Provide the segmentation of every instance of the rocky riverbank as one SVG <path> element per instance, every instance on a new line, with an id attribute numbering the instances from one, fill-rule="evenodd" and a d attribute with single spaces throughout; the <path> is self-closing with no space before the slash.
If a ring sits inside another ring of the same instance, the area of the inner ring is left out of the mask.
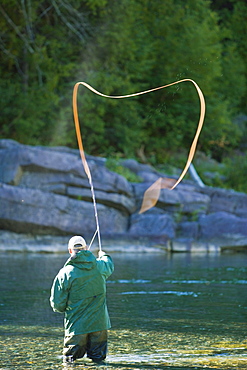
<path id="1" fill-rule="evenodd" d="M 123 250 L 132 246 L 138 251 L 163 250 L 174 252 L 215 252 L 227 250 L 247 250 L 247 194 L 205 186 L 201 187 L 191 181 L 183 181 L 175 190 L 162 189 L 158 204 L 143 214 L 138 214 L 145 190 L 160 177 L 167 177 L 149 166 L 141 164 L 134 160 L 127 160 L 121 164 L 142 178 L 142 183 L 130 183 L 123 177 L 107 169 L 103 158 L 86 156 L 92 174 L 103 246 L 107 246 L 112 250 Z M 61 147 L 54 148 L 26 146 L 11 140 L 0 140 L 0 244 L 2 249 L 17 250 L 20 244 L 22 249 L 42 251 L 63 250 L 70 235 L 81 234 L 91 240 L 96 228 L 90 186 L 82 165 L 78 150 Z"/>

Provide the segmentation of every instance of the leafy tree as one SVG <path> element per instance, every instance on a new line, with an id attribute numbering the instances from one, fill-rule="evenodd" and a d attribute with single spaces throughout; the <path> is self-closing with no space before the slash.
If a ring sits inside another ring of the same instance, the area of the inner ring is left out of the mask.
<path id="1" fill-rule="evenodd" d="M 238 146 L 245 131 L 238 125 L 233 123 L 232 118 L 243 110 L 246 84 L 246 70 L 243 62 L 246 55 L 246 46 L 244 26 L 242 31 L 240 24 L 243 20 L 246 7 L 244 0 L 229 0 L 225 11 L 221 1 L 193 0 L 171 0 L 161 1 L 139 0 L 121 0 L 112 2 L 105 0 L 2 0 L 0 7 L 0 37 L 1 77 L 0 84 L 1 102 L 0 133 L 2 137 L 10 137 L 24 143 L 35 144 L 77 146 L 72 119 L 71 102 L 73 84 L 84 80 L 105 94 L 120 95 L 132 93 L 163 85 L 184 78 L 190 78 L 196 81 L 203 91 L 206 99 L 207 108 L 205 125 L 199 143 L 200 149 L 220 160 L 227 151 Z M 134 156 L 138 153 L 161 163 L 175 151 L 190 147 L 199 115 L 198 95 L 191 83 L 185 83 L 136 98 L 117 100 L 102 99 L 85 89 L 79 89 L 79 111 L 86 151 L 93 154 L 109 156 L 115 153 L 119 156 Z"/>
<path id="2" fill-rule="evenodd" d="M 246 101 L 247 97 L 247 70 L 246 66 L 247 54 L 247 42 L 246 38 L 247 28 L 246 16 L 247 12 L 247 4 L 245 0 L 230 0 L 226 1 L 218 0 L 214 0 L 212 3 L 212 8 L 219 14 L 219 23 L 222 34 L 223 34 L 222 43 L 223 54 L 222 55 L 222 63 L 223 73 L 226 78 L 222 87 L 222 93 L 229 103 L 234 121 L 240 133 L 240 139 L 235 147 L 246 151 L 247 120 L 245 117 L 247 113 Z"/>
<path id="3" fill-rule="evenodd" d="M 247 193 L 247 185 L 246 181 L 247 173 L 247 154 L 242 154 L 240 155 L 235 155 L 231 157 L 225 159 L 225 169 L 224 174 L 226 178 L 225 183 L 225 187 L 233 189 L 237 191 L 243 192 Z"/>
<path id="4" fill-rule="evenodd" d="M 9 136 L 22 142 L 34 143 L 49 143 L 61 108 L 66 98 L 66 90 L 76 65 L 75 51 L 82 48 L 91 30 L 87 19 L 82 12 L 80 1 L 54 0 L 50 1 L 26 0 L 2 0 L 0 7 L 1 18 L 0 23 L 1 30 L 0 39 L 1 75 L 0 88 L 1 96 L 5 96 L 0 103 L 1 114 L 0 130 L 2 136 Z"/>
<path id="5" fill-rule="evenodd" d="M 226 100 L 228 85 L 223 74 L 222 55 L 223 51 L 221 31 L 216 13 L 211 10 L 209 1 L 200 0 L 153 2 L 146 0 L 127 0 L 110 3 L 99 20 L 100 26 L 86 50 L 90 60 L 90 68 L 87 60 L 82 62 L 81 69 L 88 82 L 106 94 L 126 94 L 166 84 L 179 79 L 188 78 L 194 79 L 202 89 L 206 97 L 207 109 L 206 123 L 200 141 L 200 148 L 221 160 L 222 152 L 228 147 L 237 145 L 240 133 L 237 127 L 232 124 L 231 96 Z M 97 104 L 92 101 L 96 98 L 91 96 L 82 101 L 84 133 L 95 153 L 99 150 L 104 153 L 120 152 L 132 155 L 144 147 L 147 157 L 153 154 L 158 162 L 163 161 L 167 153 L 190 145 L 196 128 L 199 107 L 197 94 L 194 88 L 188 84 L 178 85 L 137 99 L 133 99 L 127 103 L 97 100 Z M 227 60 L 233 70 L 237 57 Z M 240 88 L 236 87 L 235 104 L 239 102 L 237 96 L 242 88 L 240 83 Z"/>

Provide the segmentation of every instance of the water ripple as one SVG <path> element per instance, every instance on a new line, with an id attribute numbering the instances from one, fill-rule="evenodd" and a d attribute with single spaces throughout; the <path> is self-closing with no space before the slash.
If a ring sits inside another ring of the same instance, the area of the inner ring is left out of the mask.
<path id="1" fill-rule="evenodd" d="M 230 284 L 228 285 L 235 284 L 246 284 L 247 286 L 247 280 L 164 280 L 161 282 L 168 284 L 218 284 Z M 108 280 L 108 284 L 109 283 L 117 284 L 115 283 L 124 284 L 143 284 L 151 283 L 155 282 L 151 280 L 137 279 L 133 279 L 127 280 L 129 279 L 120 279 L 118 280 Z"/>
<path id="2" fill-rule="evenodd" d="M 155 294 L 173 294 L 179 296 L 189 296 L 198 297 L 198 294 L 200 293 L 190 292 L 172 291 L 131 291 L 127 292 L 122 292 L 117 294 L 124 295 L 134 295 L 139 294 L 137 295 Z"/>

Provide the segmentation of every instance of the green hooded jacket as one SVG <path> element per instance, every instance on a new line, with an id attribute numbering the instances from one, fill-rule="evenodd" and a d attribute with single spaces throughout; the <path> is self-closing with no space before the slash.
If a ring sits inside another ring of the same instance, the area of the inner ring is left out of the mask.
<path id="1" fill-rule="evenodd" d="M 65 313 L 64 323 L 65 331 L 65 336 L 82 334 L 109 329 L 111 326 L 106 303 L 106 280 L 112 273 L 114 269 L 114 265 L 110 256 L 106 255 L 96 259 L 94 255 L 89 250 L 84 250 L 79 252 L 75 255 L 68 259 L 64 266 L 55 277 L 51 290 L 50 304 L 55 312 Z"/>

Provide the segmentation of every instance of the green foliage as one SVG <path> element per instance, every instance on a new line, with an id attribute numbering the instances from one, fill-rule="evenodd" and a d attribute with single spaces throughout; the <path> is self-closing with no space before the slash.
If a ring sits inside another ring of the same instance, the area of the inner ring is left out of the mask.
<path id="1" fill-rule="evenodd" d="M 222 59 L 222 35 L 216 14 L 210 8 L 210 2 L 192 0 L 187 2 L 170 0 L 163 3 L 127 0 L 117 2 L 106 7 L 100 33 L 95 35 L 94 43 L 90 45 L 90 73 L 88 73 L 88 62 L 82 63 L 82 68 L 88 77 L 88 82 L 105 93 L 114 95 L 131 93 L 168 83 L 182 78 L 193 78 L 201 87 L 206 97 L 207 113 L 204 129 L 200 139 L 200 148 L 221 160 L 224 152 L 236 146 L 241 135 L 237 126 L 232 124 L 233 106 L 237 104 L 237 94 L 242 94 L 244 81 L 237 89 L 230 103 L 230 97 L 226 99 L 230 82 L 224 82 Z M 188 148 L 193 138 L 197 123 L 199 111 L 198 97 L 193 85 L 188 82 L 138 98 L 117 102 L 103 101 L 104 109 L 99 110 L 100 101 L 90 95 L 88 103 L 83 105 L 86 138 L 90 136 L 96 145 L 90 147 L 109 155 L 117 150 L 127 155 L 136 155 L 139 148 L 144 146 L 146 157 L 155 157 L 156 163 L 162 163 L 167 151 L 175 151 L 182 147 Z M 100 146 L 93 132 L 90 123 L 86 124 L 89 109 L 91 113 L 90 120 L 96 121 L 95 131 L 99 123 L 101 127 Z M 228 63 L 235 65 L 239 59 L 238 55 L 234 58 L 229 58 Z"/>
<path id="2" fill-rule="evenodd" d="M 199 149 L 209 157 L 222 161 L 238 148 L 245 152 L 247 125 L 245 120 L 239 123 L 233 119 L 240 114 L 246 114 L 246 90 L 247 72 L 245 62 L 247 58 L 246 33 L 246 21 L 247 5 L 245 0 L 212 1 L 204 0 L 172 0 L 160 1 L 138 0 L 59 0 L 48 2 L 44 0 L 2 0 L 0 7 L 0 56 L 1 60 L 0 101 L 0 136 L 14 139 L 27 144 L 60 145 L 77 146 L 73 122 L 71 101 L 74 84 L 79 81 L 85 81 L 104 94 L 113 95 L 124 95 L 146 90 L 186 78 L 194 79 L 203 91 L 206 101 L 206 115 L 205 124 L 199 140 Z M 118 153 L 125 157 L 138 157 L 155 165 L 165 164 L 177 153 L 189 150 L 199 117 L 199 99 L 194 87 L 189 81 L 162 90 L 135 98 L 121 99 L 107 99 L 97 96 L 83 87 L 79 88 L 78 105 L 84 147 L 89 154 L 113 157 Z"/>
<path id="3" fill-rule="evenodd" d="M 247 71 L 246 67 L 247 53 L 247 39 L 246 41 L 247 27 L 246 17 L 247 11 L 247 4 L 246 0 L 228 0 L 226 3 L 219 0 L 213 0 L 211 7 L 218 13 L 220 26 L 223 35 L 222 44 L 223 49 L 222 62 L 224 76 L 228 77 L 223 81 L 226 88 L 229 101 L 234 110 L 247 113 L 246 98 L 246 87 Z"/>
<path id="4" fill-rule="evenodd" d="M 116 158 L 108 158 L 106 162 L 106 167 L 110 170 L 124 177 L 130 182 L 137 183 L 142 182 L 142 179 L 127 168 L 122 166 L 121 163 L 120 159 Z"/>
<path id="5" fill-rule="evenodd" d="M 225 187 L 233 189 L 237 191 L 243 192 L 247 193 L 247 180 L 246 182 L 247 176 L 247 154 L 243 155 L 235 155 L 234 157 L 225 159 L 225 177 L 226 175 Z"/>
<path id="6" fill-rule="evenodd" d="M 2 65 L 0 87 L 0 94 L 5 97 L 0 103 L 1 114 L 0 127 L 1 136 L 10 137 L 24 143 L 35 144 L 48 144 L 52 139 L 52 134 L 56 125 L 60 112 L 63 108 L 63 104 L 66 99 L 68 84 L 76 65 L 75 51 L 85 43 L 87 30 L 82 22 L 85 18 L 78 10 L 78 1 L 74 0 L 69 3 L 65 1 L 58 6 L 56 2 L 52 2 L 51 6 L 45 1 L 11 1 L 3 0 L 0 7 L 1 45 L 0 54 Z"/>

